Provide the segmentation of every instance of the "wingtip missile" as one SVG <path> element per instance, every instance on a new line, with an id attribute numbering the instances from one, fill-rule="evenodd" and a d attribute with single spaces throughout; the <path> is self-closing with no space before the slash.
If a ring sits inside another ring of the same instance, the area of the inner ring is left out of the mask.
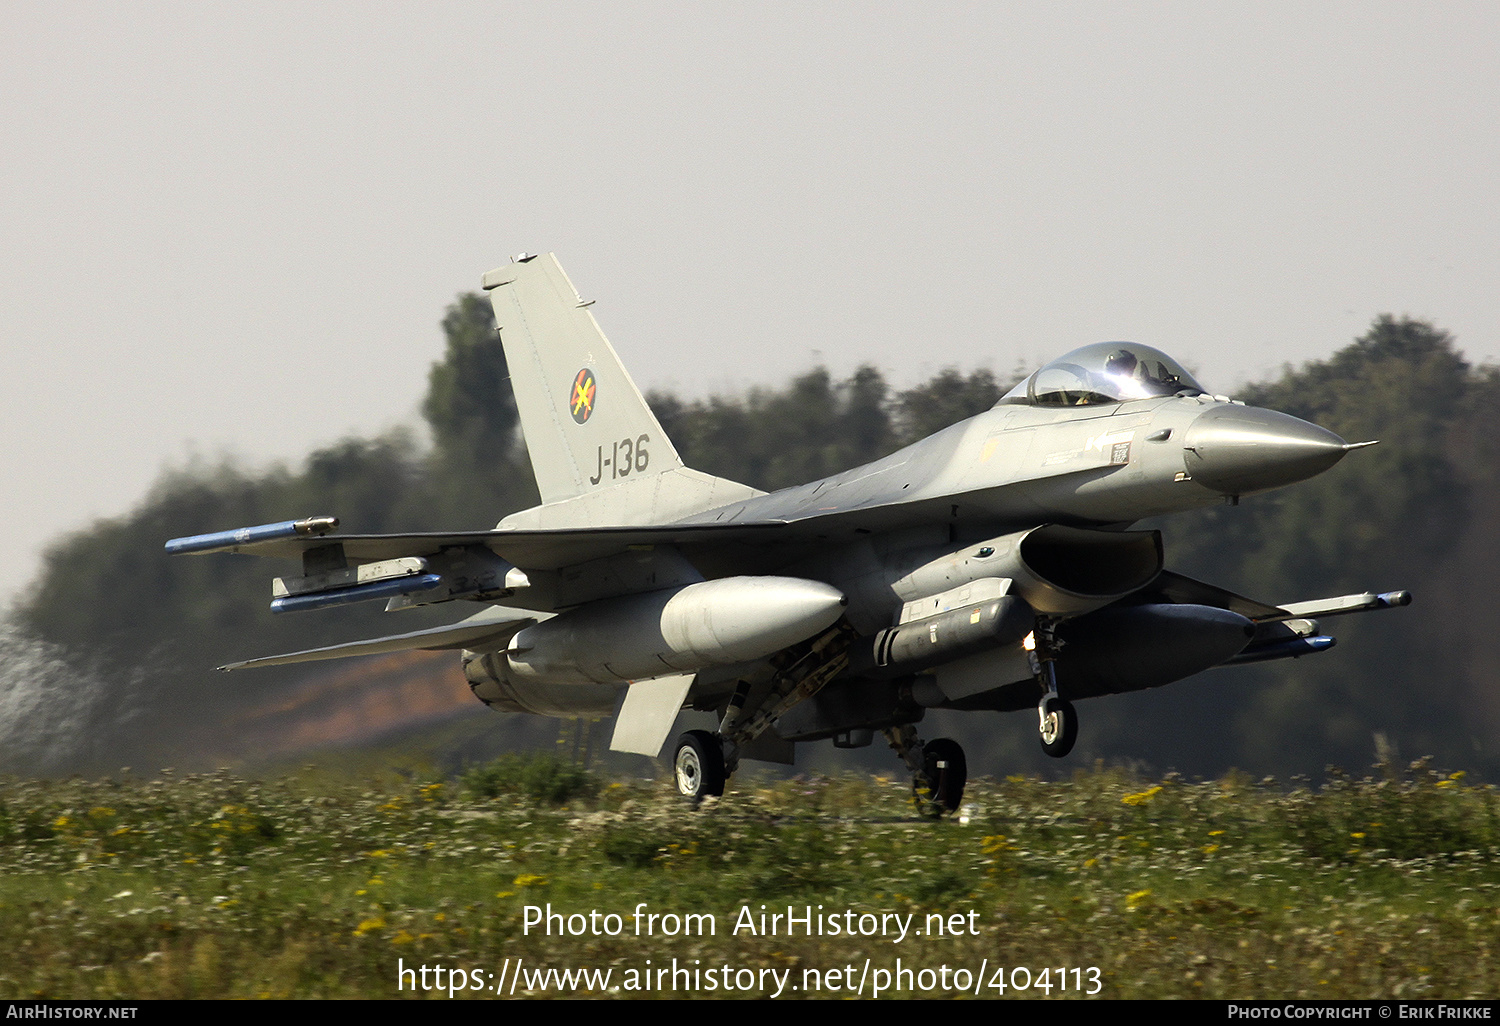
<path id="1" fill-rule="evenodd" d="M 339 526 L 338 518 L 331 516 L 315 516 L 302 519 L 171 539 L 164 544 L 165 551 L 171 555 L 220 551 L 251 543 L 298 537 L 316 537 L 334 530 Z"/>
<path id="2" fill-rule="evenodd" d="M 1362 593 L 1295 603 L 1284 604 L 1281 608 L 1289 617 L 1304 618 L 1318 618 L 1372 610 L 1404 607 L 1411 604 L 1412 598 L 1410 591 L 1401 590 L 1385 593 Z"/>

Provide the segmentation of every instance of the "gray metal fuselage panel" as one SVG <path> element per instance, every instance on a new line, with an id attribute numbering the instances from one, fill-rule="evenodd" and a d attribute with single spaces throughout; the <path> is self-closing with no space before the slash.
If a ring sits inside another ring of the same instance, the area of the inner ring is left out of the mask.
<path id="1" fill-rule="evenodd" d="M 1045 522 L 1103 525 L 1126 524 L 1147 516 L 1216 504 L 1222 497 L 1183 478 L 1184 463 L 1180 439 L 1183 429 L 1213 401 L 1192 397 L 1070 408 L 998 407 L 946 429 L 875 462 L 817 481 L 742 501 L 683 519 L 682 524 L 784 521 L 794 525 L 827 527 L 829 538 L 838 531 L 871 533 L 936 522 L 984 522 L 997 528 L 1033 526 Z M 1166 429 L 1173 433 L 1163 442 L 1146 441 L 1146 436 Z"/>

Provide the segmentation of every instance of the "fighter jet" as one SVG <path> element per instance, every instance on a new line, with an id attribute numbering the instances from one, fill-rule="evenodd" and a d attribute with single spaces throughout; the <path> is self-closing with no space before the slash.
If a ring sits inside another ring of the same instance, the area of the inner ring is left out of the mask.
<path id="1" fill-rule="evenodd" d="M 907 765 L 920 806 L 934 815 L 959 807 L 967 775 L 964 752 L 951 738 L 922 742 L 916 729 L 928 708 L 997 712 L 1035 709 L 1042 749 L 1064 758 L 1078 737 L 1075 700 L 1160 686 L 1217 666 L 1314 654 L 1333 645 L 1319 618 L 1408 604 L 1408 592 L 1371 593 L 1271 606 L 1168 571 L 1159 531 L 1131 529 L 1141 519 L 1221 503 L 1309 479 L 1359 447 L 1312 423 L 1208 393 L 1178 362 L 1150 346 L 1125 341 L 1088 344 L 1038 369 L 987 411 L 865 466 L 771 494 L 686 467 L 555 256 L 522 256 L 482 277 L 494 309 L 541 503 L 503 518 L 492 532 L 340 536 L 335 516 L 319 516 L 170 540 L 168 553 L 236 552 L 300 560 L 300 573 L 273 580 L 272 611 L 287 612 L 384 599 L 388 611 L 463 600 L 481 608 L 452 625 L 228 664 L 230 670 L 414 649 L 458 650 L 474 696 L 495 709 L 557 717 L 614 717 L 613 749 L 659 756 L 682 709 L 712 711 L 719 726 L 681 734 L 669 753 L 678 789 L 690 801 L 720 794 L 742 758 L 792 763 L 796 743 L 828 740 L 841 749 L 870 745 L 878 731 Z"/>

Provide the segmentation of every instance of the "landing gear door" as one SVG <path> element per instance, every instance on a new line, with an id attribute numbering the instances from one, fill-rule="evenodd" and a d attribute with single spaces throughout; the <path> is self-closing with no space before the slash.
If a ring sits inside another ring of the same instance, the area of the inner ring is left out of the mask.
<path id="1" fill-rule="evenodd" d="M 630 684 L 617 717 L 610 750 L 654 756 L 659 756 L 696 677 L 695 672 L 635 681 Z"/>

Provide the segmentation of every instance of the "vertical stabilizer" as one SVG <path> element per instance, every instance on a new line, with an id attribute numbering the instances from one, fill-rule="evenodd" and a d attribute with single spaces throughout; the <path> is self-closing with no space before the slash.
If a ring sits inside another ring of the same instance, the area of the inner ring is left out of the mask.
<path id="1" fill-rule="evenodd" d="M 555 503 L 614 485 L 683 468 L 681 460 L 590 312 L 552 253 L 523 259 L 484 274 L 483 287 L 489 292 L 509 368 L 520 419 L 543 505 Z"/>

